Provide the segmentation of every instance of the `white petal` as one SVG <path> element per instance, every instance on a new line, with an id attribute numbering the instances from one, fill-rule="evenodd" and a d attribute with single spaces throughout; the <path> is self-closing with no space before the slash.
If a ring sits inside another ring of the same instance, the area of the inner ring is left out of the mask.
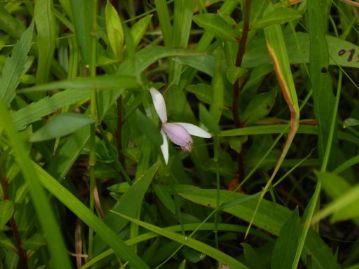
<path id="1" fill-rule="evenodd" d="M 164 158 L 164 160 L 166 164 L 168 163 L 169 155 L 168 142 L 166 134 L 161 130 L 161 134 L 162 136 L 163 142 L 161 146 L 161 151 Z"/>
<path id="2" fill-rule="evenodd" d="M 167 121 L 167 117 L 166 106 L 165 101 L 162 94 L 156 89 L 151 87 L 150 92 L 153 102 L 155 109 L 162 123 L 168 122 Z"/>
<path id="3" fill-rule="evenodd" d="M 207 138 L 211 138 L 212 136 L 212 135 L 203 129 L 195 125 L 188 123 L 176 122 L 176 124 L 178 124 L 185 128 L 188 132 L 189 134 L 200 137 Z"/>

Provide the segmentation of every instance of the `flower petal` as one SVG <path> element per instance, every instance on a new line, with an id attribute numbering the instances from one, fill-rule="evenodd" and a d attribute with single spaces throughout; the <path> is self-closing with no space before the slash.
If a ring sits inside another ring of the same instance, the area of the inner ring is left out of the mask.
<path id="1" fill-rule="evenodd" d="M 179 145 L 182 149 L 186 151 L 190 151 L 191 150 L 193 141 L 190 135 L 186 129 L 180 125 L 175 123 L 164 123 L 162 126 L 163 133 L 164 131 L 168 137 L 174 144 Z"/>
<path id="2" fill-rule="evenodd" d="M 165 101 L 162 94 L 156 89 L 151 87 L 150 92 L 153 102 L 155 109 L 162 123 L 168 122 L 167 121 L 167 117 L 166 106 Z"/>
<path id="3" fill-rule="evenodd" d="M 189 134 L 200 137 L 207 138 L 211 138 L 212 136 L 212 135 L 203 129 L 195 125 L 188 123 L 176 122 L 175 124 L 181 125 L 182 127 L 186 129 Z"/>
<path id="4" fill-rule="evenodd" d="M 169 158 L 169 153 L 168 142 L 166 134 L 161 130 L 161 134 L 162 136 L 163 142 L 160 148 L 161 148 L 161 151 L 165 162 L 167 165 Z"/>

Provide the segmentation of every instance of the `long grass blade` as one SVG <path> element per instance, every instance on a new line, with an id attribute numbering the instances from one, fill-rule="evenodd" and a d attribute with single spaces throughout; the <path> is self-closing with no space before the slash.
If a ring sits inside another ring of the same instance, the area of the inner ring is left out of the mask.
<path id="1" fill-rule="evenodd" d="M 10 147 L 12 148 L 15 159 L 29 187 L 32 200 L 37 216 L 46 239 L 52 260 L 52 268 L 64 269 L 65 268 L 72 268 L 62 236 L 52 208 L 51 207 L 45 192 L 40 184 L 38 171 L 35 170 L 33 166 L 26 150 L 23 142 L 16 131 L 15 126 L 11 120 L 10 114 L 7 110 L 4 103 L 0 101 L 0 116 L 2 120 L 0 124 L 0 129 L 6 132 Z"/>

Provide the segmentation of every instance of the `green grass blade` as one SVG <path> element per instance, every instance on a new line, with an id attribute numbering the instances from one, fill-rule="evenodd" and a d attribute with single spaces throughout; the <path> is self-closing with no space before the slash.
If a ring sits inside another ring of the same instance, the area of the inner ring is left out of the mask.
<path id="1" fill-rule="evenodd" d="M 75 90 L 66 90 L 61 92 L 57 93 L 50 97 L 45 97 L 36 102 L 32 102 L 32 103 L 12 113 L 12 117 L 15 123 L 17 130 L 23 130 L 27 125 L 39 120 L 43 117 L 48 115 L 56 111 L 61 108 L 83 101 L 90 97 L 91 91 L 89 90 L 73 91 Z"/>
<path id="2" fill-rule="evenodd" d="M 126 261 L 128 261 L 133 268 L 142 269 L 149 268 L 123 241 L 101 220 L 92 212 L 79 200 L 73 194 L 60 184 L 57 180 L 52 177 L 44 170 L 41 167 L 34 163 L 32 163 L 35 170 L 42 185 L 54 196 L 63 204 L 67 207 L 77 216 L 85 223 L 91 228 L 113 249 L 115 254 L 122 258 Z"/>
<path id="3" fill-rule="evenodd" d="M 307 10 L 308 14 L 309 38 L 309 68 L 311 84 L 312 84 L 314 108 L 315 115 L 319 126 L 319 153 L 321 160 L 324 156 L 328 139 L 335 100 L 332 90 L 330 75 L 328 71 L 329 59 L 328 45 L 326 41 L 326 26 L 328 18 L 328 0 L 319 0 L 317 1 L 309 1 Z M 335 138 L 333 142 L 335 146 Z M 317 14 L 323 14 L 320 16 Z"/>
<path id="4" fill-rule="evenodd" d="M 160 24 L 162 33 L 165 45 L 170 46 L 172 42 L 172 27 L 166 0 L 155 0 L 156 9 Z"/>
<path id="5" fill-rule="evenodd" d="M 300 219 L 298 215 L 298 211 L 295 210 L 287 221 L 283 225 L 280 232 L 278 239 L 276 241 L 271 262 L 271 268 L 280 269 L 289 269 L 292 265 L 293 259 L 296 253 L 296 247 L 298 243 L 298 236 L 302 228 L 302 224 Z"/>
<path id="6" fill-rule="evenodd" d="M 73 134 L 69 137 L 61 148 L 57 150 L 57 154 L 55 156 L 48 165 L 47 169 L 49 173 L 53 175 L 61 180 L 65 177 L 77 159 L 80 154 L 87 143 L 89 139 L 90 135 L 90 130 L 89 125 L 79 130 Z"/>
<path id="7" fill-rule="evenodd" d="M 4 200 L 0 201 L 0 213 L 1 211 L 0 218 L 0 230 L 4 230 L 5 227 L 9 220 L 13 217 L 14 211 L 14 204 L 12 201 L 8 200 Z"/>
<path id="8" fill-rule="evenodd" d="M 0 29 L 2 30 L 11 36 L 17 39 L 20 38 L 25 29 L 24 24 L 14 17 L 9 14 L 5 7 L 5 5 L 0 5 Z"/>
<path id="9" fill-rule="evenodd" d="M 322 162 L 321 167 L 321 172 L 325 172 L 329 166 L 333 165 L 335 158 L 337 149 L 336 144 L 336 126 L 337 110 L 339 107 L 339 103 L 341 92 L 342 74 L 340 70 L 338 84 L 336 99 L 331 91 L 331 80 L 327 70 L 329 63 L 329 58 L 327 45 L 325 41 L 326 25 L 328 18 L 328 13 L 330 6 L 329 2 L 325 0 L 319 1 L 311 1 L 308 5 L 308 20 L 310 33 L 310 75 L 313 91 L 314 110 L 319 126 L 318 138 L 319 144 L 319 156 Z M 297 268 L 304 245 L 307 239 L 312 219 L 320 199 L 321 185 L 321 181 L 318 179 L 315 190 L 305 211 L 304 218 L 304 226 L 300 236 L 295 258 L 292 267 L 293 269 Z M 324 12 L 322 16 L 317 16 L 318 12 Z"/>
<path id="10" fill-rule="evenodd" d="M 8 106 L 14 98 L 16 94 L 16 88 L 20 82 L 20 78 L 23 74 L 25 70 L 25 65 L 27 61 L 30 48 L 31 48 L 33 32 L 33 25 L 31 25 L 22 35 L 20 39 L 16 44 L 12 52 L 11 57 L 7 59 L 3 68 L 2 75 L 0 79 L 0 99 Z"/>
<path id="11" fill-rule="evenodd" d="M 217 37 L 227 41 L 231 41 L 235 42 L 238 37 L 238 36 L 232 26 L 223 19 L 220 15 L 216 14 L 212 14 L 208 13 L 209 14 L 201 14 L 194 17 L 193 19 L 196 24 L 203 28 L 211 34 Z"/>
<path id="12" fill-rule="evenodd" d="M 173 31 L 172 42 L 172 46 L 176 47 L 187 48 L 190 35 L 192 20 L 193 12 L 195 1 L 179 0 L 175 0 L 174 3 L 175 7 L 174 14 Z"/>
<path id="13" fill-rule="evenodd" d="M 78 113 L 64 112 L 57 115 L 51 119 L 48 123 L 44 125 L 33 134 L 30 139 L 30 142 L 38 142 L 52 139 L 61 137 L 72 133 L 79 129 L 83 128 L 83 127 L 94 123 L 94 120 L 84 114 Z"/>
<path id="14" fill-rule="evenodd" d="M 235 225 L 231 224 L 217 223 L 219 224 L 213 223 L 189 223 L 191 224 L 176 225 L 163 228 L 164 229 L 172 232 L 195 231 L 193 230 L 200 231 L 211 231 L 216 228 L 216 224 L 219 231 L 223 231 L 240 232 L 244 233 L 246 229 L 244 226 Z M 127 245 L 135 245 L 159 236 L 161 235 L 153 232 L 147 232 L 149 233 L 144 233 L 137 236 L 129 239 L 125 241 Z M 98 262 L 114 253 L 112 249 L 108 249 L 103 252 L 90 260 L 80 268 L 83 269 L 89 268 Z M 262 233 L 255 232 L 256 235 L 264 238 Z"/>
<path id="15" fill-rule="evenodd" d="M 272 60 L 276 73 L 279 85 L 281 88 L 283 96 L 287 103 L 290 103 L 296 115 L 295 121 L 299 121 L 299 111 L 298 100 L 295 86 L 293 76 L 291 71 L 290 64 L 287 47 L 285 42 L 283 33 L 279 25 L 273 25 L 275 26 L 266 27 L 264 31 L 268 50 Z M 292 112 L 292 109 L 289 110 Z"/>
<path id="16" fill-rule="evenodd" d="M 134 71 L 132 65 L 134 63 L 130 60 L 125 60 L 119 67 L 116 74 L 131 75 L 135 74 L 139 76 L 144 71 L 152 64 L 163 58 L 168 57 L 175 57 L 201 55 L 204 53 L 200 53 L 193 50 L 187 49 L 176 48 L 160 47 L 148 47 L 139 51 L 136 55 L 136 68 Z"/>
<path id="17" fill-rule="evenodd" d="M 92 48 L 92 36 L 91 31 L 94 18 L 92 13 L 94 1 L 82 0 L 71 0 L 71 5 L 73 17 L 73 22 L 75 30 L 76 39 L 80 49 L 84 64 L 90 64 L 91 60 Z"/>
<path id="18" fill-rule="evenodd" d="M 0 125 L 0 130 L 5 130 L 16 161 L 29 187 L 31 198 L 45 237 L 47 242 L 52 261 L 52 268 L 64 269 L 65 268 L 72 268 L 60 230 L 53 211 L 46 195 L 38 180 L 40 176 L 38 172 L 33 166 L 24 145 L 16 131 L 14 124 L 11 121 L 11 117 L 3 102 L 0 102 L 0 116 L 2 119 Z"/>
<path id="19" fill-rule="evenodd" d="M 321 180 L 323 186 L 330 195 L 334 199 L 331 203 L 327 205 L 313 216 L 312 223 L 315 223 L 328 216 L 333 214 L 332 221 L 341 221 L 346 220 L 353 219 L 357 222 L 359 215 L 359 184 L 352 186 L 343 179 L 332 173 L 326 172 L 320 172 L 317 174 L 318 180 Z"/>
<path id="20" fill-rule="evenodd" d="M 223 52 L 221 48 L 218 48 L 215 53 L 216 55 L 216 62 L 213 79 L 212 84 L 213 91 L 212 100 L 210 107 L 210 112 L 215 122 L 215 124 L 218 124 L 220 120 L 224 104 L 224 99 L 225 87 L 223 79 L 223 71 L 222 73 L 223 68 L 222 64 L 223 58 Z"/>
<path id="21" fill-rule="evenodd" d="M 145 193 L 146 193 L 159 167 L 159 162 L 148 168 L 145 173 L 141 175 L 129 189 L 118 201 L 114 206 L 112 211 L 116 213 L 122 213 L 127 215 L 131 217 L 137 217 L 141 211 L 141 208 Z M 114 230 L 118 232 L 125 227 L 128 221 L 120 218 L 114 214 L 109 214 L 104 220 L 106 224 Z M 98 252 L 102 250 L 104 246 L 102 242 L 95 242 L 95 252 Z"/>
<path id="22" fill-rule="evenodd" d="M 359 51 L 359 47 L 357 44 L 332 36 L 327 35 L 324 39 L 328 45 L 329 55 L 329 65 L 336 65 L 346 67 L 350 67 L 359 68 L 359 62 L 354 59 L 358 59 Z M 295 33 L 286 33 L 285 40 L 288 52 L 290 50 L 289 59 L 291 64 L 309 63 L 310 59 L 309 55 L 310 53 L 310 37 L 309 33 L 297 32 Z M 249 40 L 248 49 L 243 60 L 243 68 L 250 68 L 257 67 L 262 65 L 271 64 L 271 60 L 268 54 L 262 37 L 255 37 Z"/>
<path id="23" fill-rule="evenodd" d="M 359 163 L 359 155 L 357 155 L 347 160 L 341 164 L 332 171 L 338 174 L 342 173 L 343 172 L 349 168 Z M 338 134 L 339 138 L 341 137 Z"/>
<path id="24" fill-rule="evenodd" d="M 134 47 L 137 47 L 143 37 L 146 32 L 146 30 L 151 21 L 152 17 L 152 15 L 148 15 L 138 21 L 131 27 L 131 32 L 130 30 L 133 39 Z"/>
<path id="25" fill-rule="evenodd" d="M 114 212 L 123 218 L 151 231 L 158 234 L 163 236 L 169 239 L 177 242 L 183 245 L 187 246 L 207 255 L 224 264 L 228 265 L 230 268 L 243 269 L 247 268 L 245 265 L 228 255 L 210 246 L 195 239 L 179 234 L 172 232 L 167 230 L 145 222 L 126 216 L 126 215 Z"/>
<path id="26" fill-rule="evenodd" d="M 34 18 L 37 32 L 37 39 L 38 61 L 36 73 L 36 79 L 37 83 L 43 83 L 47 81 L 49 77 L 52 62 L 55 49 L 57 33 L 56 32 L 56 22 L 53 10 L 53 0 L 39 0 L 35 2 L 34 14 Z"/>
<path id="27" fill-rule="evenodd" d="M 227 137 L 238 136 L 254 135 L 269 134 L 281 134 L 286 132 L 288 128 L 288 125 L 277 124 L 279 125 L 272 125 L 252 126 L 241 128 L 226 130 L 220 132 L 219 136 Z M 309 134 L 318 135 L 318 127 L 310 125 L 300 125 L 297 132 L 299 134 Z M 359 139 L 355 136 L 349 133 L 340 131 L 338 133 L 338 138 L 342 140 L 350 142 L 354 144 L 359 144 Z"/>
<path id="28" fill-rule="evenodd" d="M 273 202 L 262 200 L 261 206 L 258 208 L 257 215 L 253 223 L 256 226 L 275 235 L 279 235 L 281 229 L 285 222 L 290 218 L 291 214 L 290 210 Z M 220 197 L 220 202 L 222 211 L 226 212 L 244 221 L 250 221 L 254 210 L 256 209 L 257 196 L 244 194 L 221 190 Z M 318 268 L 339 268 L 335 256 L 331 253 L 331 249 L 322 241 L 317 233 L 310 229 L 304 246 L 303 253 L 304 255 L 311 256 L 311 262 Z M 176 192 L 182 197 L 197 204 L 212 208 L 217 208 L 216 189 L 201 189 L 188 185 L 178 185 L 176 188 Z"/>
<path id="29" fill-rule="evenodd" d="M 290 112 L 290 123 L 288 129 L 288 135 L 280 155 L 272 173 L 261 193 L 258 199 L 258 202 L 253 214 L 252 219 L 249 224 L 248 228 L 248 232 L 254 219 L 261 202 L 272 183 L 278 172 L 287 154 L 298 129 L 299 123 L 299 109 L 297 96 L 288 56 L 283 34 L 280 25 L 275 25 L 264 28 L 264 30 L 268 51 L 273 63 L 273 66 L 281 92 Z"/>
<path id="30" fill-rule="evenodd" d="M 106 4 L 105 9 L 105 20 L 107 36 L 109 41 L 109 44 L 115 56 L 115 58 L 120 59 L 123 51 L 124 41 L 124 34 L 123 32 L 121 19 L 116 10 L 111 3 L 109 0 Z"/>
<path id="31" fill-rule="evenodd" d="M 47 91 L 51 90 L 64 89 L 83 89 L 87 90 L 93 88 L 95 88 L 99 90 L 103 89 L 126 88 L 134 88 L 140 86 L 136 78 L 132 76 L 128 76 L 108 75 L 109 76 L 86 77 L 71 79 L 67 80 L 59 81 L 38 85 L 31 87 L 22 89 L 17 92 L 20 93 L 25 93 Z"/>
<path id="32" fill-rule="evenodd" d="M 255 29 L 267 27 L 271 25 L 277 24 L 281 24 L 294 20 L 301 18 L 302 15 L 297 11 L 294 9 L 290 8 L 280 7 L 281 8 L 276 8 L 271 11 L 266 13 L 264 17 L 259 20 L 254 24 L 252 28 Z"/>

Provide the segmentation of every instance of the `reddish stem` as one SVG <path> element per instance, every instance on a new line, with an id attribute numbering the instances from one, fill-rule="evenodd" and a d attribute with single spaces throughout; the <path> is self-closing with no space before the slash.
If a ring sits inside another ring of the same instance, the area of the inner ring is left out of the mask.
<path id="1" fill-rule="evenodd" d="M 242 35 L 239 40 L 239 49 L 236 60 L 236 67 L 240 67 L 245 53 L 249 29 L 250 16 L 251 4 L 251 0 L 244 0 L 243 13 L 243 28 Z M 237 128 L 241 127 L 240 117 L 239 114 L 239 104 L 240 90 L 245 81 L 245 77 L 243 76 L 235 80 L 233 92 L 232 110 L 235 127 Z"/>
<path id="2" fill-rule="evenodd" d="M 245 52 L 249 29 L 250 17 L 251 4 L 251 0 L 244 0 L 243 13 L 243 28 L 242 35 L 239 40 L 239 48 L 236 60 L 236 67 L 240 67 L 242 63 Z M 247 78 L 246 76 L 241 76 L 234 82 L 233 95 L 232 106 L 232 110 L 235 127 L 238 128 L 242 127 L 242 124 L 240 118 L 239 108 L 240 90 L 244 84 Z M 243 149 L 238 156 L 238 177 L 240 182 L 244 177 L 244 162 Z"/>
<path id="3" fill-rule="evenodd" d="M 15 220 L 14 215 L 13 215 L 9 221 L 10 226 L 13 234 L 16 246 L 17 252 L 17 253 L 19 257 L 20 268 L 23 269 L 28 269 L 27 256 L 25 251 L 23 248 L 21 239 L 19 231 Z M 10 200 L 10 195 L 9 197 L 8 190 L 9 184 L 7 179 L 3 177 L 1 179 L 4 195 L 4 200 Z"/>

